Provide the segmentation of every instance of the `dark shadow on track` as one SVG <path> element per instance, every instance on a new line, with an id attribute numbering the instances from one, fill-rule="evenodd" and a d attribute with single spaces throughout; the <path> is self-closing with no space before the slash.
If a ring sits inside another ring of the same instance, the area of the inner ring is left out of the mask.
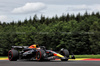
<path id="1" fill-rule="evenodd" d="M 56 60 L 44 61 L 31 60 L 20 60 L 16 61 L 13 62 L 17 62 L 21 62 L 19 61 L 24 62 L 33 62 L 31 63 L 35 62 L 38 63 L 36 62 L 40 63 L 39 62 L 45 63 L 48 62 L 46 63 L 51 62 L 67 62 L 65 63 L 70 62 L 76 62 L 74 61 L 70 61 L 72 60 L 66 61 Z M 10 62 L 12 62 L 11 60 Z"/>

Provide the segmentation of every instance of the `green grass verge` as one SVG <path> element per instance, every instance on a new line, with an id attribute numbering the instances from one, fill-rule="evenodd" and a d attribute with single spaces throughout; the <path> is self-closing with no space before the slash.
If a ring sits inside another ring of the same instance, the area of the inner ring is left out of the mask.
<path id="1" fill-rule="evenodd" d="M 0 56 L 0 58 L 9 58 L 6 56 Z"/>
<path id="2" fill-rule="evenodd" d="M 76 58 L 100 58 L 100 55 L 75 55 Z"/>

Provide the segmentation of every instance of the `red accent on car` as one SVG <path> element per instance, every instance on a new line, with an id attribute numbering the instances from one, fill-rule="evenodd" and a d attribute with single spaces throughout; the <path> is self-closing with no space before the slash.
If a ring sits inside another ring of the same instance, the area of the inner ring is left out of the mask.
<path id="1" fill-rule="evenodd" d="M 57 54 L 54 54 L 54 56 L 57 56 Z"/>
<path id="2" fill-rule="evenodd" d="M 48 53 L 50 52 L 45 52 Z"/>
<path id="3" fill-rule="evenodd" d="M 39 60 L 41 59 L 41 51 L 37 51 L 36 55 L 36 59 Z M 37 57 L 37 53 L 40 52 L 40 58 L 38 59 Z"/>
<path id="4" fill-rule="evenodd" d="M 13 54 L 11 50 L 8 52 L 8 58 L 11 62 L 11 60 L 13 56 Z M 11 59 L 9 58 L 9 54 L 11 51 Z"/>

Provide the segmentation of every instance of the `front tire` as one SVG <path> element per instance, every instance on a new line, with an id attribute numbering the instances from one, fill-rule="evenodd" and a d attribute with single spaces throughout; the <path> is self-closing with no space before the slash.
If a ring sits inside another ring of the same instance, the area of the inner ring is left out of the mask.
<path id="1" fill-rule="evenodd" d="M 61 61 L 68 61 L 68 59 L 61 59 Z"/>
<path id="2" fill-rule="evenodd" d="M 66 49 L 64 49 L 60 51 L 60 54 L 68 58 L 69 58 L 69 51 Z"/>
<path id="3" fill-rule="evenodd" d="M 69 57 L 69 51 L 66 49 L 64 49 L 60 51 L 60 54 L 64 56 L 66 59 L 61 59 L 61 61 L 68 61 Z"/>
<path id="4" fill-rule="evenodd" d="M 17 61 L 17 60 L 19 56 L 18 51 L 13 49 L 14 50 L 10 50 L 8 53 L 8 57 L 9 61 Z"/>

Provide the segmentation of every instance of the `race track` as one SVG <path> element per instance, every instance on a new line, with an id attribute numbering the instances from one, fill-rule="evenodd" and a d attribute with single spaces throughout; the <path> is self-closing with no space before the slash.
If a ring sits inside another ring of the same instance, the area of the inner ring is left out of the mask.
<path id="1" fill-rule="evenodd" d="M 0 66 L 100 66 L 100 61 L 70 61 L 72 60 L 66 61 L 45 61 L 41 62 L 37 61 L 12 61 L 4 60 L 0 60 Z"/>

